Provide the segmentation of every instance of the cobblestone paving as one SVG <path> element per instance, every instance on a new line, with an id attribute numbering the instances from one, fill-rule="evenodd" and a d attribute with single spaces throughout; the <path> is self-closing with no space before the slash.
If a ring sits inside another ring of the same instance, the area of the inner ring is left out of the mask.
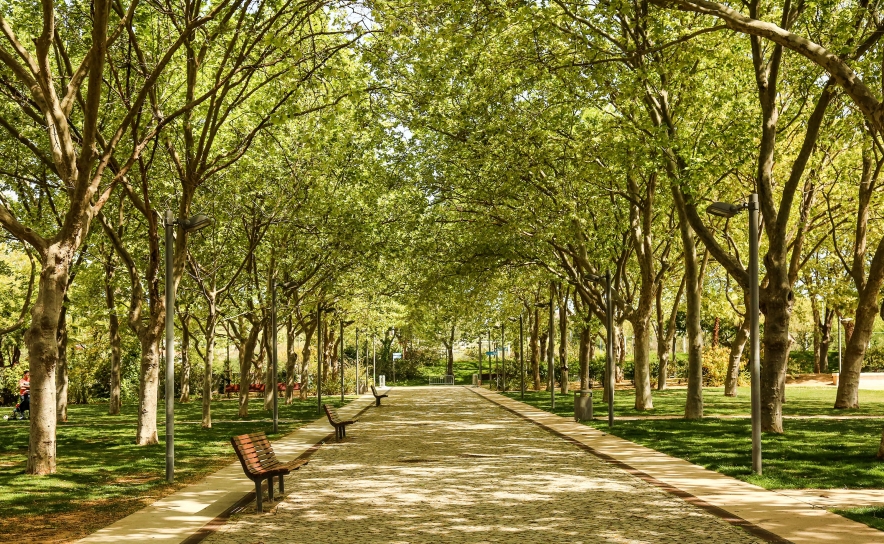
<path id="1" fill-rule="evenodd" d="M 286 480 L 287 496 L 259 517 L 252 509 L 237 515 L 203 542 L 230 544 L 309 542 L 336 543 L 475 543 L 498 542 L 531 543 L 750 543 L 763 542 L 748 533 L 616 468 L 460 387 L 436 389 L 395 389 L 381 408 L 371 407 L 349 431 L 346 441 L 327 443 L 314 454 L 309 464 Z"/>

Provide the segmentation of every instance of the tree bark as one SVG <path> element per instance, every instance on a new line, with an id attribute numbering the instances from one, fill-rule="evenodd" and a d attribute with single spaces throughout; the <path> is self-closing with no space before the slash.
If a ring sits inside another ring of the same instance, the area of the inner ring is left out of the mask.
<path id="1" fill-rule="evenodd" d="M 593 358 L 594 347 L 592 342 L 593 334 L 590 326 L 585 326 L 580 330 L 579 345 L 580 383 L 580 390 L 586 390 L 591 388 L 590 374 L 589 376 L 591 362 Z"/>
<path id="2" fill-rule="evenodd" d="M 562 395 L 569 393 L 569 372 L 567 355 L 568 333 L 568 309 L 567 304 L 569 296 L 568 291 L 560 286 L 558 290 L 563 296 L 559 301 L 559 317 L 558 321 L 559 329 L 559 355 L 560 377 L 560 387 Z"/>
<path id="3" fill-rule="evenodd" d="M 68 343 L 67 318 L 67 303 L 62 308 L 59 320 L 59 328 L 57 336 L 58 348 L 58 369 L 56 375 L 56 416 L 58 421 L 67 422 L 68 393 L 69 385 L 67 347 Z"/>
<path id="4" fill-rule="evenodd" d="M 531 316 L 529 341 L 530 359 L 531 368 L 534 386 L 533 387 L 535 391 L 540 391 L 541 387 L 541 381 L 539 364 L 541 351 L 540 338 L 539 313 L 539 309 L 535 308 Z"/>
<path id="5" fill-rule="evenodd" d="M 215 320 L 212 316 L 211 310 L 205 332 L 205 339 L 206 345 L 204 359 L 204 371 L 202 391 L 202 421 L 201 423 L 203 428 L 212 428 L 211 403 L 213 398 L 214 388 L 213 370 L 214 360 L 214 351 L 216 338 L 215 329 Z"/>
<path id="6" fill-rule="evenodd" d="M 685 419 L 699 419 L 703 418 L 702 355 L 703 341 L 700 321 L 702 308 L 702 287 L 701 268 L 699 264 L 694 239 L 694 232 L 689 223 L 686 213 L 686 203 L 680 189 L 673 183 L 672 192 L 679 218 L 678 222 L 683 251 L 685 267 L 686 321 L 687 336 L 689 346 L 688 353 L 688 385 L 685 412 Z"/>
<path id="7" fill-rule="evenodd" d="M 736 332 L 735 337 L 730 348 L 728 368 L 724 385 L 724 396 L 736 397 L 738 390 L 739 373 L 742 356 L 745 346 L 750 336 L 749 323 L 748 317 L 744 317 Z"/>
<path id="8" fill-rule="evenodd" d="M 69 267 L 72 262 L 75 248 L 61 244 L 53 244 L 44 250 L 38 291 L 34 306 L 31 311 L 31 324 L 25 334 L 25 341 L 28 348 L 31 377 L 31 400 L 29 444 L 27 474 L 50 474 L 56 472 L 56 400 L 55 373 L 58 361 L 57 332 L 67 284 Z"/>
<path id="9" fill-rule="evenodd" d="M 300 380 L 300 399 L 306 400 L 307 396 L 307 385 L 310 361 L 312 354 L 311 344 L 316 330 L 316 320 L 308 318 L 304 328 L 304 342 L 302 350 Z"/>
<path id="10" fill-rule="evenodd" d="M 184 403 L 189 402 L 191 366 L 190 361 L 190 341 L 189 314 L 185 311 L 180 314 L 181 329 L 182 333 L 180 345 L 180 354 L 181 364 L 180 369 L 179 402 Z"/>
<path id="11" fill-rule="evenodd" d="M 633 326 L 635 337 L 635 357 L 634 366 L 635 398 L 634 406 L 635 410 L 643 411 L 653 409 L 653 403 L 650 380 L 650 326 L 649 322 L 650 314 L 634 319 Z"/>
<path id="12" fill-rule="evenodd" d="M 135 440 L 137 445 L 150 445 L 158 443 L 157 423 L 157 409 L 158 403 L 160 358 L 159 353 L 159 342 L 162 337 L 163 323 L 154 323 L 152 327 L 147 328 L 139 336 L 141 351 L 139 382 L 139 403 L 137 427 Z M 174 383 L 165 383 L 166 387 L 174 387 Z"/>
<path id="13" fill-rule="evenodd" d="M 119 415 L 121 407 L 121 375 L 122 371 L 121 342 L 119 318 L 116 313 L 115 288 L 113 281 L 114 272 L 113 261 L 113 253 L 111 252 L 108 263 L 105 267 L 105 293 L 109 319 L 108 324 L 111 361 L 110 370 L 110 394 L 108 410 L 108 415 Z"/>
<path id="14" fill-rule="evenodd" d="M 250 323 L 250 330 L 245 340 L 240 347 L 239 352 L 240 389 L 239 394 L 239 417 L 243 418 L 248 417 L 249 409 L 249 387 L 251 383 L 251 369 L 261 330 L 261 322 L 256 323 Z"/>
<path id="15" fill-rule="evenodd" d="M 453 376 L 453 365 L 454 361 L 453 348 L 455 340 L 455 336 L 456 330 L 454 324 L 451 327 L 450 335 L 446 343 L 447 355 L 447 375 Z"/>

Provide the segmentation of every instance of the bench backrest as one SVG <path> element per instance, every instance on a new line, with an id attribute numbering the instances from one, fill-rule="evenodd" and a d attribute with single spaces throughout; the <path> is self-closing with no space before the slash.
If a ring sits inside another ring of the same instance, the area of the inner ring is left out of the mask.
<path id="1" fill-rule="evenodd" d="M 378 395 L 377 390 L 374 384 L 371 384 L 371 390 L 374 396 L 377 397 Z"/>
<path id="2" fill-rule="evenodd" d="M 242 464 L 244 471 L 248 474 L 258 474 L 264 470 L 278 463 L 272 447 L 264 432 L 259 432 L 231 437 L 231 442 Z"/>
<path id="3" fill-rule="evenodd" d="M 327 416 L 331 423 L 336 424 L 341 423 L 341 420 L 337 413 L 335 408 L 326 404 L 323 404 Z"/>

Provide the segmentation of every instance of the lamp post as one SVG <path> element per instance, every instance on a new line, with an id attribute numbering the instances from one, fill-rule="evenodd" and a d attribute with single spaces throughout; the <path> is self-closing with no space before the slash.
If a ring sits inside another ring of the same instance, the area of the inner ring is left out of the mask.
<path id="1" fill-rule="evenodd" d="M 722 202 L 715 202 L 707 207 L 707 213 L 721 217 L 730 218 L 744 210 L 748 210 L 749 220 L 749 280 L 750 300 L 749 304 L 750 332 L 751 417 L 752 425 L 752 464 L 753 472 L 762 475 L 761 426 L 760 369 L 759 303 L 758 225 L 758 194 L 751 193 L 747 202 L 740 204 L 734 204 Z"/>
<path id="2" fill-rule="evenodd" d="M 345 321 L 341 320 L 340 325 L 340 340 L 341 344 L 340 351 L 340 362 L 339 366 L 341 387 L 341 398 L 342 404 L 344 401 L 344 355 L 345 357 L 344 348 L 344 328 L 354 323 L 354 321 L 352 320 Z M 357 348 L 358 351 L 358 345 Z"/>
<path id="3" fill-rule="evenodd" d="M 373 385 L 377 385 L 376 362 L 376 353 L 375 332 L 372 335 L 372 345 L 373 379 Z"/>
<path id="4" fill-rule="evenodd" d="M 168 483 L 174 483 L 174 324 L 174 314 L 175 298 L 173 254 L 174 250 L 174 231 L 173 227 L 178 226 L 184 233 L 195 232 L 210 225 L 213 221 L 208 217 L 201 214 L 185 219 L 176 218 L 171 210 L 166 210 L 164 218 L 165 242 L 165 260 L 166 276 L 165 280 L 166 298 L 166 347 L 165 351 L 166 367 L 165 400 L 166 406 L 166 479 Z"/>

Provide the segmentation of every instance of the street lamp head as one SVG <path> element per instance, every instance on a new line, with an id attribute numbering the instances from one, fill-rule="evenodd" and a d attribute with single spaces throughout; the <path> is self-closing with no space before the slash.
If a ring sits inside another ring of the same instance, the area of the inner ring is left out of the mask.
<path id="1" fill-rule="evenodd" d="M 747 208 L 743 205 L 739 205 L 723 202 L 714 202 L 708 206 L 706 210 L 709 214 L 721 217 L 730 218 L 741 212 L 742 210 Z"/>
<path id="2" fill-rule="evenodd" d="M 187 219 L 179 221 L 185 232 L 195 232 L 212 224 L 212 219 L 205 215 L 201 214 L 197 214 Z"/>
<path id="3" fill-rule="evenodd" d="M 342 326 L 348 326 L 354 323 L 356 321 L 352 320 L 348 320 L 346 321 L 342 321 Z"/>
<path id="4" fill-rule="evenodd" d="M 518 318 L 513 317 L 509 317 L 508 319 L 509 321 L 514 323 L 518 321 Z"/>
<path id="5" fill-rule="evenodd" d="M 276 287 L 281 289 L 285 291 L 289 290 L 296 286 L 296 281 L 292 280 L 287 282 L 278 283 L 277 282 Z"/>
<path id="6" fill-rule="evenodd" d="M 548 308 L 550 305 L 549 301 L 545 303 L 536 303 L 535 306 L 537 308 Z"/>

